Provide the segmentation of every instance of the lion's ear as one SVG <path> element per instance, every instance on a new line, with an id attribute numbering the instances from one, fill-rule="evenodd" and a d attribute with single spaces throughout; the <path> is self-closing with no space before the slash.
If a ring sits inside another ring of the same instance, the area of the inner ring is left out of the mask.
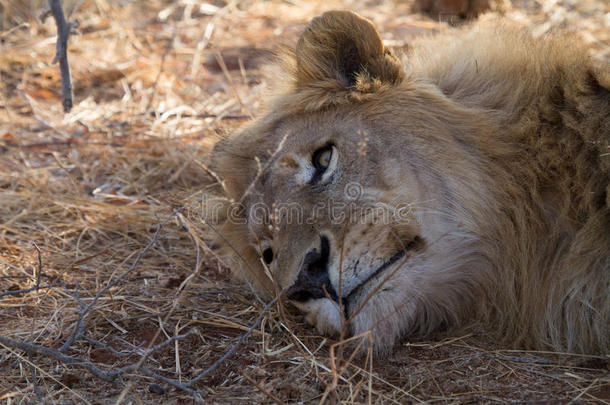
<path id="1" fill-rule="evenodd" d="M 346 88 L 368 87 L 366 82 L 376 81 L 382 83 L 397 84 L 403 79 L 403 73 L 401 62 L 383 44 L 378 32 L 370 21 L 350 11 L 329 11 L 313 19 L 303 33 L 298 41 L 296 51 L 297 68 L 296 77 L 297 87 L 303 87 L 314 82 L 332 80 L 341 82 Z"/>

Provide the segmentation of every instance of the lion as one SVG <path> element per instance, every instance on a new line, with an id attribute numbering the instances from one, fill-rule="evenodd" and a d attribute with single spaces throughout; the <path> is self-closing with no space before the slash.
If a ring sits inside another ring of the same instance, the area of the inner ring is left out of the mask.
<path id="1" fill-rule="evenodd" d="M 478 325 L 508 347 L 605 354 L 610 348 L 610 77 L 608 66 L 592 60 L 575 39 L 554 32 L 536 40 L 527 30 L 504 23 L 485 24 L 420 39 L 399 57 L 384 45 L 372 22 L 350 11 L 329 11 L 313 19 L 299 38 L 295 49 L 282 58 L 274 93 L 260 117 L 218 142 L 211 152 L 210 167 L 220 179 L 225 200 L 216 228 L 221 254 L 232 259 L 234 271 L 262 297 L 279 296 L 295 305 L 322 334 L 345 336 L 371 333 L 376 353 L 387 354 L 403 339 L 425 338 Z"/>

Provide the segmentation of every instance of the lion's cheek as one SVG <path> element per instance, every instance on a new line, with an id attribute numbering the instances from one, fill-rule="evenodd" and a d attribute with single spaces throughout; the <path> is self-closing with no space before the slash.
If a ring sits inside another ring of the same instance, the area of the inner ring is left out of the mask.
<path id="1" fill-rule="evenodd" d="M 340 334 L 341 328 L 341 317 L 338 305 L 329 299 L 325 298 L 319 299 L 311 299 L 305 302 L 294 302 L 295 306 L 305 313 L 307 322 L 315 327 L 321 334 L 331 336 L 336 336 Z"/>
<path id="2" fill-rule="evenodd" d="M 374 349 L 377 354 L 387 354 L 394 346 L 409 327 L 412 322 L 415 309 L 406 299 L 393 291 L 380 291 L 368 300 L 362 309 L 356 313 L 350 323 L 350 333 L 355 336 L 370 331 L 372 335 Z"/>

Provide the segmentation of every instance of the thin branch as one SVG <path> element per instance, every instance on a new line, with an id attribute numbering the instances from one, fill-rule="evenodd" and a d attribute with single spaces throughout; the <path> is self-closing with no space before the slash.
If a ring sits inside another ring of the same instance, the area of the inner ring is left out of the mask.
<path id="1" fill-rule="evenodd" d="M 45 286 L 33 287 L 25 289 L 15 290 L 3 291 L 5 292 L 0 293 L 0 299 L 6 296 L 18 295 L 31 292 L 34 291 L 51 288 L 58 286 L 56 285 L 43 285 Z"/>
<path id="2" fill-rule="evenodd" d="M 158 374 L 149 369 L 144 367 L 140 367 L 139 370 L 146 375 L 166 383 L 191 395 L 195 401 L 195 402 L 200 403 L 204 402 L 197 390 L 193 389 L 177 380 L 171 379 Z"/>
<path id="3" fill-rule="evenodd" d="M 143 351 L 140 349 L 132 349 L 129 351 L 123 352 L 125 351 L 119 351 L 115 349 L 110 345 L 95 339 L 89 337 L 85 335 L 81 335 L 79 338 L 93 345 L 109 351 L 113 354 L 119 357 L 128 357 Z"/>
<path id="4" fill-rule="evenodd" d="M 44 400 L 39 387 L 37 381 L 34 363 L 33 362 L 31 358 L 31 354 L 28 353 L 28 365 L 30 369 L 30 373 L 32 381 L 32 384 L 39 403 L 44 404 Z"/>
<path id="5" fill-rule="evenodd" d="M 0 342 L 7 346 L 25 351 L 26 353 L 43 355 L 52 358 L 65 364 L 74 364 L 82 366 L 95 376 L 105 381 L 113 381 L 117 375 L 107 373 L 89 361 L 82 358 L 69 356 L 62 353 L 59 350 L 39 345 L 19 341 L 11 338 L 0 336 Z"/>
<path id="6" fill-rule="evenodd" d="M 105 371 L 98 367 L 93 363 L 85 359 L 78 357 L 74 357 L 63 354 L 59 350 L 35 344 L 20 341 L 10 338 L 0 336 L 0 342 L 6 346 L 23 350 L 30 356 L 33 354 L 38 354 L 46 356 L 66 364 L 73 364 L 81 366 L 88 370 L 93 375 L 105 381 L 111 382 L 129 372 L 139 370 L 144 374 L 171 385 L 184 391 L 192 395 L 199 403 L 201 399 L 195 390 L 192 389 L 176 380 L 165 377 L 151 370 L 144 367 L 140 367 L 140 361 L 120 368 L 115 370 Z M 183 339 L 191 335 L 196 332 L 192 330 L 184 334 L 173 336 L 164 342 L 155 346 L 144 354 L 145 357 L 177 340 Z"/>
<path id="7" fill-rule="evenodd" d="M 209 367 L 193 379 L 189 383 L 185 384 L 190 387 L 218 368 L 221 364 L 234 354 L 237 349 L 244 343 L 254 330 L 258 327 L 267 311 L 275 304 L 284 292 L 283 291 L 273 299 L 267 303 L 260 313 L 254 324 L 243 334 L 235 345 L 230 349 L 220 358 L 216 361 Z"/>
<path id="8" fill-rule="evenodd" d="M 240 338 L 236 344 L 227 351 L 224 355 L 196 377 L 187 383 L 183 383 L 177 380 L 163 376 L 141 365 L 146 358 L 152 354 L 178 340 L 182 340 L 196 332 L 193 330 L 181 335 L 176 335 L 159 344 L 155 345 L 144 353 L 142 358 L 137 362 L 120 368 L 115 370 L 105 371 L 100 368 L 95 364 L 83 358 L 68 356 L 63 353 L 58 349 L 51 348 L 44 346 L 20 341 L 10 338 L 0 336 L 0 343 L 9 347 L 16 348 L 25 351 L 28 355 L 37 354 L 52 358 L 65 364 L 72 364 L 81 366 L 95 376 L 105 381 L 112 382 L 130 372 L 139 371 L 146 375 L 171 385 L 193 396 L 196 402 L 201 402 L 202 400 L 196 389 L 191 388 L 200 380 L 215 370 L 225 361 L 234 354 L 238 347 L 240 347 L 260 324 L 267 311 L 278 301 L 279 295 L 266 305 L 261 311 L 256 321 Z M 105 348 L 110 347 L 96 340 L 95 343 Z"/>
<path id="9" fill-rule="evenodd" d="M 57 28 L 57 35 L 56 54 L 52 63 L 59 63 L 61 76 L 62 90 L 62 102 L 65 112 L 70 112 L 73 105 L 73 95 L 67 51 L 68 43 L 68 39 L 72 28 L 78 25 L 75 23 L 69 23 L 66 21 L 60 0 L 49 0 L 49 4 L 51 12 L 55 20 Z"/>
<path id="10" fill-rule="evenodd" d="M 0 299 L 6 296 L 11 296 L 18 295 L 49 288 L 55 287 L 57 285 L 47 285 L 41 286 L 42 273 L 43 265 L 42 260 L 41 251 L 37 245 L 33 243 L 34 246 L 37 251 L 38 267 L 36 273 L 36 283 L 34 287 L 29 288 L 25 289 L 13 290 L 5 291 L 0 293 Z"/>
<path id="11" fill-rule="evenodd" d="M 155 97 L 157 93 L 158 85 L 160 79 L 162 74 L 163 74 L 164 70 L 165 63 L 168 55 L 173 46 L 173 44 L 177 35 L 177 30 L 178 29 L 174 28 L 171 39 L 168 42 L 161 57 L 161 60 L 159 70 L 155 80 L 153 84 L 152 93 L 150 98 L 145 109 L 145 113 L 150 111 Z"/>
<path id="12" fill-rule="evenodd" d="M 149 355 L 154 353 L 163 348 L 178 340 L 182 340 L 196 333 L 195 330 L 192 329 L 188 331 L 188 332 L 181 335 L 176 335 L 172 337 L 169 338 L 163 342 L 156 345 L 147 350 L 143 357 L 144 357 L 145 360 Z"/>
<path id="13" fill-rule="evenodd" d="M 79 285 L 78 280 L 76 280 L 74 294 L 70 295 L 76 300 L 79 305 L 79 316 L 73 331 L 68 339 L 64 343 L 58 351 L 63 352 L 69 348 L 82 333 L 85 327 L 84 324 L 84 315 L 85 317 L 84 309 L 84 305 L 80 298 L 79 293 Z"/>
<path id="14" fill-rule="evenodd" d="M 60 349 L 62 352 L 68 349 L 81 334 L 84 331 L 86 318 L 99 299 L 104 293 L 117 284 L 136 268 L 142 258 L 157 242 L 161 229 L 172 219 L 185 209 L 199 202 L 189 203 L 175 209 L 165 220 L 158 224 L 152 238 L 146 246 L 139 252 L 131 266 L 121 274 L 113 279 L 104 287 L 98 291 L 98 292 L 88 305 L 80 310 L 78 319 L 73 332 Z M 80 304 L 80 301 L 77 294 L 75 298 Z"/>
<path id="15" fill-rule="evenodd" d="M 199 202 L 194 202 L 177 208 L 163 221 L 158 224 L 151 240 L 138 254 L 129 268 L 109 282 L 106 286 L 99 290 L 88 305 L 83 302 L 79 293 L 79 286 L 77 281 L 74 291 L 71 295 L 79 305 L 79 315 L 72 332 L 69 337 L 59 349 L 52 348 L 0 336 L 0 343 L 6 346 L 22 350 L 30 356 L 34 354 L 42 355 L 66 364 L 79 365 L 101 380 L 112 382 L 118 379 L 122 381 L 124 375 L 131 372 L 138 372 L 170 385 L 191 395 L 198 404 L 203 401 L 200 395 L 193 386 L 206 376 L 213 372 L 230 357 L 234 354 L 260 324 L 266 313 L 280 298 L 284 291 L 280 292 L 276 297 L 265 305 L 256 320 L 232 347 L 220 358 L 209 367 L 187 383 L 163 376 L 143 366 L 148 357 L 174 342 L 185 338 L 195 333 L 194 329 L 182 335 L 176 335 L 144 351 L 140 349 L 135 349 L 131 352 L 120 352 L 103 342 L 85 336 L 85 320 L 101 296 L 111 288 L 116 285 L 138 266 L 142 258 L 157 242 L 162 228 L 171 220 L 187 208 Z M 64 352 L 79 340 L 84 340 L 91 344 L 108 350 L 119 357 L 126 357 L 135 353 L 139 353 L 143 356 L 136 362 L 114 370 L 105 371 L 96 364 L 84 358 L 66 355 Z M 40 250 L 36 248 L 39 254 L 39 266 L 37 274 L 37 286 L 30 290 L 44 288 L 48 286 L 39 286 L 42 272 L 42 262 Z M 17 291 L 12 291 L 1 294 L 6 295 L 20 293 Z"/>
<path id="16" fill-rule="evenodd" d="M 43 266 L 42 261 L 41 252 L 40 248 L 35 244 L 37 243 L 33 243 L 34 246 L 37 251 L 38 265 L 38 267 L 36 277 L 36 288 L 39 289 L 42 275 L 42 270 Z"/>

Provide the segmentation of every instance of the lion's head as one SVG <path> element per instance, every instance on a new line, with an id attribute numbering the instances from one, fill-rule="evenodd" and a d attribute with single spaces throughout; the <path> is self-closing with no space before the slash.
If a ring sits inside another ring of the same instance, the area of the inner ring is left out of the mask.
<path id="1" fill-rule="evenodd" d="M 451 219 L 437 215 L 442 209 L 435 194 L 444 181 L 425 160 L 428 153 L 436 153 L 439 159 L 456 159 L 446 155 L 447 142 L 456 142 L 450 131 L 474 129 L 446 105 L 432 86 L 405 81 L 402 64 L 382 43 L 377 32 L 370 22 L 350 12 L 329 12 L 313 20 L 298 42 L 291 90 L 277 99 L 262 118 L 216 146 L 213 156 L 213 165 L 234 205 L 222 232 L 248 264 L 241 264 L 246 277 L 257 289 L 270 295 L 274 293 L 270 275 L 293 303 L 307 313 L 307 320 L 324 333 L 337 334 L 345 324 L 351 334 L 374 329 L 378 349 L 389 348 L 402 330 L 411 327 L 410 333 L 425 332 L 456 321 L 460 310 L 451 293 L 436 291 L 435 311 L 420 320 L 416 307 L 427 300 L 420 289 L 438 289 L 441 284 L 456 282 L 455 289 L 462 289 L 459 279 L 453 281 L 450 271 L 431 280 L 422 267 L 432 252 L 444 248 L 440 241 L 449 237 Z M 454 127 L 446 125 L 451 114 L 456 114 Z M 456 176 L 465 169 L 455 165 Z M 447 262 L 444 269 L 453 267 Z"/>
<path id="2" fill-rule="evenodd" d="M 452 92 L 460 94 L 443 75 L 445 87 L 417 75 L 418 65 L 410 68 L 385 47 L 371 22 L 351 12 L 333 11 L 313 19 L 299 40 L 294 54 L 286 58 L 284 88 L 259 119 L 216 145 L 212 155 L 212 168 L 220 178 L 229 202 L 224 223 L 218 229 L 227 254 L 236 258 L 234 267 L 261 295 L 272 296 L 280 292 L 306 314 L 306 319 L 325 334 L 373 332 L 376 350 L 387 351 L 401 335 L 425 334 L 475 316 L 519 310 L 518 305 L 532 314 L 527 321 L 533 324 L 544 318 L 544 300 L 520 301 L 514 286 L 523 281 L 516 252 L 524 246 L 519 239 L 530 222 L 522 220 L 523 212 L 534 212 L 526 190 L 512 185 L 531 180 L 536 174 L 518 162 L 524 157 L 517 147 L 491 136 L 507 130 L 480 108 L 474 108 L 471 100 L 461 104 L 447 95 Z M 491 87 L 478 74 L 485 65 L 468 65 L 474 78 L 468 84 Z M 517 325 L 518 314 L 498 323 L 499 329 Z M 543 282 L 532 276 L 527 288 L 537 289 Z M 534 231 L 547 232 L 533 220 Z M 442 67 L 431 63 L 433 73 Z M 466 69 L 458 63 L 451 69 Z M 509 201 L 521 201 L 508 208 Z M 464 98 L 473 95 L 464 90 Z"/>

